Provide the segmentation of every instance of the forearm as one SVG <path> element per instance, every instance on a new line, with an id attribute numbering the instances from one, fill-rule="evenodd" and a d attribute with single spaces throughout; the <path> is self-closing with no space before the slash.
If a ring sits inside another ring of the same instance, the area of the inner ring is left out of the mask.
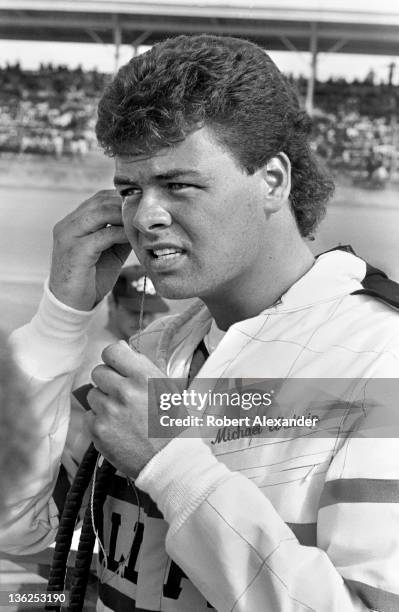
<path id="1" fill-rule="evenodd" d="M 370 609 L 348 589 L 341 575 L 325 552 L 319 548 L 300 545 L 293 533 L 281 518 L 267 498 L 246 478 L 229 470 L 215 459 L 200 440 L 176 441 L 162 451 L 142 472 L 136 482 L 154 499 L 170 526 L 166 544 L 168 553 L 183 570 L 202 593 L 219 611 L 230 610 L 246 612 L 260 609 L 272 612 L 279 610 L 290 611 L 315 610 L 319 612 L 364 611 Z"/>
<path id="2" fill-rule="evenodd" d="M 34 449 L 32 453 L 29 470 L 16 489 L 8 496 L 5 514 L 0 531 L 0 549 L 13 553 L 32 552 L 44 548 L 53 540 L 58 523 L 58 510 L 52 497 L 57 478 L 68 429 L 70 409 L 70 388 L 73 372 L 80 362 L 85 344 L 85 327 L 92 316 L 63 306 L 47 290 L 38 311 L 31 323 L 13 333 L 11 340 L 16 360 L 26 378 L 28 387 L 28 405 L 24 408 L 32 414 L 36 425 Z"/>

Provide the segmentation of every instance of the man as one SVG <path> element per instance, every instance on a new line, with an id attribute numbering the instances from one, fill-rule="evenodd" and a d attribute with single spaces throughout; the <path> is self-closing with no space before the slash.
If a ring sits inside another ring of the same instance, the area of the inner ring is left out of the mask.
<path id="1" fill-rule="evenodd" d="M 19 554 L 43 547 L 55 537 L 59 511 L 52 497 L 67 425 L 70 373 L 78 366 L 84 347 L 83 333 L 94 307 L 111 288 L 132 246 L 160 295 L 169 298 L 200 297 L 184 314 L 157 321 L 135 339 L 136 352 L 123 342 L 104 349 L 103 363 L 91 373 L 96 387 L 89 394 L 88 428 L 97 448 L 118 470 L 110 485 L 98 528 L 104 559 L 99 576 L 99 610 L 228 610 L 252 612 L 395 610 L 399 608 L 398 440 L 355 436 L 363 420 L 372 432 L 396 404 L 374 397 L 373 378 L 397 378 L 399 321 L 396 311 L 363 291 L 368 266 L 351 252 L 336 250 L 314 260 L 305 240 L 314 231 L 333 188 L 318 169 L 308 147 L 310 123 L 287 82 L 263 50 L 247 41 L 202 35 L 166 40 L 122 68 L 100 102 L 96 135 L 107 153 L 115 157 L 117 195 L 110 190 L 96 194 L 56 226 L 51 276 L 39 311 L 32 323 L 14 335 L 14 346 L 35 386 L 37 411 L 47 424 L 48 437 L 38 451 L 30 492 L 15 498 L 15 519 L 2 528 L 1 545 Z M 147 437 L 148 378 L 185 379 L 193 390 L 206 379 L 245 379 L 339 379 L 343 389 L 336 403 L 332 386 L 326 428 L 334 433 L 325 437 L 305 435 L 227 438 L 212 444 L 196 437 L 152 438 Z M 200 370 L 197 358 L 204 344 L 210 354 Z"/>
<path id="2" fill-rule="evenodd" d="M 145 277 L 145 269 L 139 265 L 132 265 L 123 268 L 115 284 L 107 298 L 107 319 L 104 327 L 96 325 L 89 332 L 89 338 L 82 364 L 74 378 L 73 389 L 85 384 L 91 379 L 91 372 L 95 366 L 102 362 L 101 355 L 105 347 L 120 340 L 127 340 L 139 330 L 140 322 L 140 311 L 143 306 L 143 313 L 141 319 L 142 328 L 146 327 L 156 319 L 160 314 L 168 312 L 169 309 L 165 301 L 158 296 L 150 279 Z"/>

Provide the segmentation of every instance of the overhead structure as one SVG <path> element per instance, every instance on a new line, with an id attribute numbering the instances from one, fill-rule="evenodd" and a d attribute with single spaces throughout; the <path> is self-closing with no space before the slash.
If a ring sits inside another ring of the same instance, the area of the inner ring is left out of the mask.
<path id="1" fill-rule="evenodd" d="M 317 57 L 318 52 L 334 52 L 380 54 L 394 56 L 399 52 L 399 2 L 395 0 L 380 0 L 368 8 L 368 3 L 355 0 L 249 0 L 125 0 L 0 0 L 0 38 L 7 39 L 70 42 L 99 42 L 115 45 L 115 64 L 119 62 L 119 49 L 121 44 L 132 45 L 135 50 L 142 44 L 150 45 L 171 35 L 205 32 L 246 37 L 269 50 L 311 51 L 311 71 L 307 100 L 308 110 L 312 109 L 313 85 L 316 77 Z"/>

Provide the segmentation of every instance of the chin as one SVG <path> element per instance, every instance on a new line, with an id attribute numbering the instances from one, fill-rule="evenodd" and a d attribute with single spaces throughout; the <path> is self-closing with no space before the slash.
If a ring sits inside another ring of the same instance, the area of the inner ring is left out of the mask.
<path id="1" fill-rule="evenodd" d="M 165 279 L 156 279 L 154 285 L 158 294 L 162 297 L 168 299 L 175 300 L 182 299 L 195 298 L 199 297 L 199 291 L 197 287 L 194 287 L 190 284 L 181 284 L 171 282 Z"/>
<path id="2" fill-rule="evenodd" d="M 175 300 L 187 299 L 192 298 L 199 298 L 198 292 L 193 290 L 191 291 L 182 289 L 172 288 L 174 289 L 169 289 L 161 292 L 161 291 L 158 292 L 160 296 L 166 299 Z"/>

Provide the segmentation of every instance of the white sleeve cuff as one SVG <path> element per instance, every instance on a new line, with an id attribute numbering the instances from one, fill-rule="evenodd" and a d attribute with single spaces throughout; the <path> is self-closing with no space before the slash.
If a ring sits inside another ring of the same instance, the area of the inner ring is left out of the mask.
<path id="1" fill-rule="evenodd" d="M 135 483 L 139 488 L 148 493 L 158 506 L 170 526 L 169 536 L 176 532 L 188 517 L 209 495 L 221 482 L 232 476 L 227 467 L 215 458 L 206 444 L 200 439 L 175 438 L 150 460 L 140 473 Z"/>
<path id="2" fill-rule="evenodd" d="M 87 340 L 86 331 L 87 327 L 98 307 L 89 312 L 76 310 L 60 302 L 51 292 L 46 281 L 44 287 L 44 293 L 37 312 L 31 322 L 15 331 L 10 338 L 18 364 L 27 375 L 42 380 L 50 380 L 59 375 L 71 372 L 79 366 Z"/>

